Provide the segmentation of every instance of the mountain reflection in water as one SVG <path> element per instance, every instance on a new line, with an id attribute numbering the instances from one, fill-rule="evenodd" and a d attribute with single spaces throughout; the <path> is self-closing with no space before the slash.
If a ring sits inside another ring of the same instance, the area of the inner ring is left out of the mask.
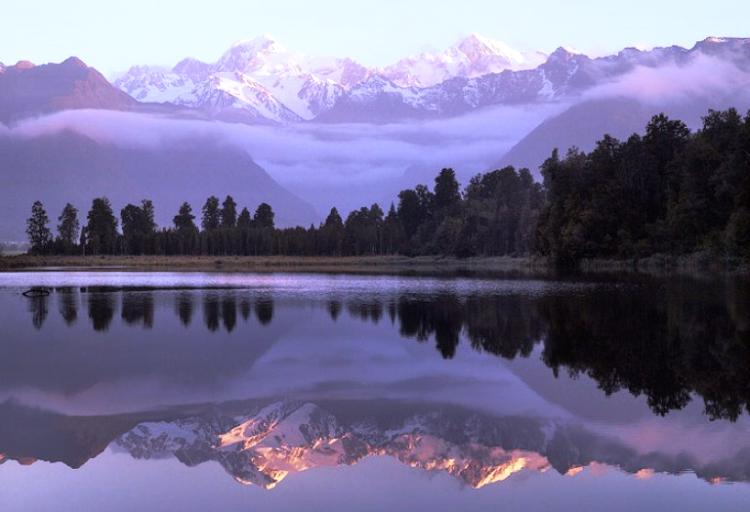
<path id="1" fill-rule="evenodd" d="M 680 474 L 688 471 L 709 482 L 747 481 L 750 474 L 750 447 L 743 448 L 734 457 L 704 462 L 693 456 L 655 452 L 642 454 L 627 445 L 568 422 L 511 416 L 496 417 L 453 406 L 430 406 L 418 403 L 377 401 L 329 401 L 321 402 L 279 401 L 263 405 L 248 402 L 108 416 L 66 416 L 9 402 L 0 405 L 0 460 L 16 460 L 26 465 L 42 460 L 63 463 L 76 469 L 111 445 L 137 459 L 155 459 L 173 457 L 189 467 L 215 460 L 238 482 L 271 489 L 289 475 L 314 468 L 356 464 L 367 456 L 386 455 L 416 469 L 444 472 L 475 489 L 501 481 L 522 470 L 543 472 L 551 469 L 571 477 L 590 465 L 608 465 L 642 478 L 652 473 Z"/>

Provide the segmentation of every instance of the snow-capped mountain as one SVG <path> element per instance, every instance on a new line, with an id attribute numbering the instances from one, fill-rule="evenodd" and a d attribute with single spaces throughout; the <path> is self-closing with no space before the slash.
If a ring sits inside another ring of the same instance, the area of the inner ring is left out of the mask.
<path id="1" fill-rule="evenodd" d="M 596 84 L 599 77 L 604 75 L 590 58 L 559 47 L 543 64 L 533 69 L 514 71 L 510 70 L 483 75 L 475 78 L 455 77 L 430 87 L 400 87 L 383 76 L 376 75 L 353 88 L 330 109 L 319 116 L 317 120 L 329 122 L 385 122 L 410 118 L 414 119 L 455 116 L 483 107 L 501 104 L 527 104 L 552 100 L 580 92 Z"/>
<path id="2" fill-rule="evenodd" d="M 312 119 L 334 107 L 340 98 L 356 87 L 364 85 L 356 94 L 373 85 L 369 81 L 373 79 L 393 84 L 397 93 L 403 95 L 414 88 L 430 86 L 454 77 L 474 77 L 510 69 L 532 68 L 544 60 L 544 55 L 539 53 L 522 54 L 501 43 L 473 34 L 444 52 L 431 54 L 424 53 L 398 62 L 381 70 L 367 68 L 348 58 L 313 57 L 288 50 L 269 36 L 236 43 L 211 65 L 194 59 L 185 59 L 171 69 L 153 66 L 134 66 L 115 81 L 115 85 L 142 102 L 166 103 L 203 109 L 217 115 L 238 109 L 251 117 L 281 122 L 292 122 Z"/>
<path id="3" fill-rule="evenodd" d="M 585 93 L 598 86 L 606 86 L 638 68 L 667 69 L 667 75 L 673 70 L 686 67 L 708 57 L 736 67 L 740 83 L 727 83 L 726 88 L 750 85 L 745 74 L 750 68 L 750 39 L 709 38 L 688 49 L 675 46 L 644 51 L 629 47 L 614 55 L 595 58 L 561 47 L 548 56 L 545 62 L 533 69 L 507 70 L 471 78 L 457 76 L 430 87 L 402 87 L 383 76 L 374 76 L 348 91 L 331 109 L 322 113 L 317 119 L 326 122 L 391 122 L 406 119 L 418 119 L 455 116 L 492 105 L 524 105 L 563 100 L 576 101 Z"/>
<path id="4" fill-rule="evenodd" d="M 476 35 L 472 35 L 442 53 L 426 53 L 405 59 L 382 69 L 369 69 L 349 59 L 311 57 L 287 50 L 271 38 L 265 37 L 235 44 L 212 65 L 187 58 L 171 69 L 135 66 L 114 83 L 138 100 L 148 102 L 164 102 L 207 110 L 214 115 L 223 116 L 241 113 L 245 118 L 286 123 L 313 119 L 323 122 L 391 122 L 399 120 L 454 116 L 484 107 L 501 104 L 528 104 L 576 98 L 591 88 L 609 83 L 639 67 L 654 68 L 685 66 L 702 57 L 718 59 L 745 71 L 750 70 L 750 39 L 708 37 L 690 49 L 675 46 L 646 50 L 627 48 L 614 55 L 595 58 L 561 47 L 549 55 L 538 53 L 523 54 L 497 42 Z"/>
<path id="5" fill-rule="evenodd" d="M 170 70 L 158 67 L 136 66 L 115 81 L 116 85 L 141 102 L 166 102 L 178 105 L 203 109 L 215 114 L 226 114 L 236 110 L 251 117 L 285 123 L 311 119 L 324 110 L 329 109 L 348 88 L 360 82 L 369 75 L 370 71 L 350 59 L 312 57 L 289 51 L 267 35 L 253 40 L 236 43 L 212 65 L 193 59 L 185 59 Z"/>
<path id="6" fill-rule="evenodd" d="M 492 40 L 476 34 L 471 34 L 454 46 L 440 53 L 424 53 L 403 59 L 394 64 L 383 69 L 380 74 L 400 87 L 431 87 L 454 77 L 472 78 L 508 70 L 532 69 L 546 61 L 546 55 L 541 52 L 522 53 L 501 42 Z"/>

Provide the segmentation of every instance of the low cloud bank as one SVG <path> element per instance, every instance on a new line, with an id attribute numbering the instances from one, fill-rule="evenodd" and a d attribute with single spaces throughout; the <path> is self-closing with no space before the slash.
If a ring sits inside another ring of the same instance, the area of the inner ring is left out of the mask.
<path id="1" fill-rule="evenodd" d="M 548 105 L 532 107 L 508 107 L 496 108 L 453 119 L 380 125 L 358 124 L 305 124 L 285 126 L 265 126 L 179 119 L 155 115 L 91 110 L 66 111 L 26 121 L 11 129 L 3 128 L 5 135 L 36 137 L 65 130 L 73 130 L 101 143 L 154 148 L 167 144 L 196 139 L 221 142 L 245 149 L 254 159 L 265 165 L 275 178 L 283 183 L 298 183 L 310 180 L 338 183 L 342 180 L 374 182 L 388 174 L 399 173 L 412 165 L 433 165 L 439 167 L 450 165 L 476 166 L 476 171 L 483 170 L 482 165 L 494 160 L 546 117 L 561 110 L 564 105 Z"/>
<path id="2" fill-rule="evenodd" d="M 685 64 L 680 65 L 673 63 L 659 67 L 640 66 L 613 81 L 594 87 L 583 96 L 587 99 L 598 99 L 610 97 L 626 97 L 636 99 L 647 105 L 659 107 L 709 99 L 721 100 L 730 98 L 744 104 L 750 97 L 747 90 L 750 86 L 750 72 L 740 69 L 730 61 L 698 53 Z"/>
<path id="3" fill-rule="evenodd" d="M 309 123 L 285 126 L 250 125 L 176 118 L 151 114 L 89 110 L 66 111 L 25 121 L 12 128 L 1 127 L 0 135 L 30 138 L 72 130 L 100 143 L 126 147 L 155 149 L 173 144 L 222 144 L 243 149 L 281 184 L 310 202 L 323 215 L 335 204 L 344 212 L 375 201 L 386 204 L 395 199 L 395 193 L 410 180 L 403 175 L 407 169 L 434 169 L 434 175 L 443 167 L 454 167 L 465 176 L 485 170 L 528 132 L 547 117 L 566 108 L 562 103 L 529 107 L 497 107 L 454 119 L 406 122 L 382 125 L 360 124 L 325 124 Z"/>

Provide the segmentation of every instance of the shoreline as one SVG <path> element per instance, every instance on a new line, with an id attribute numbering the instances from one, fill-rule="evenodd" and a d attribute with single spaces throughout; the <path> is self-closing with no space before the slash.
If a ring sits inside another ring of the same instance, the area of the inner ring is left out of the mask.
<path id="1" fill-rule="evenodd" d="M 581 261 L 578 268 L 560 271 L 542 257 L 475 257 L 462 259 L 453 257 L 427 256 L 410 257 L 402 256 L 356 256 L 338 257 L 304 256 L 66 256 L 57 255 L 41 256 L 23 254 L 0 256 L 0 273 L 11 271 L 47 271 L 57 269 L 115 271 L 195 271 L 272 273 L 276 272 L 295 273 L 384 274 L 407 275 L 542 275 L 587 274 L 591 275 L 622 274 L 661 276 L 676 275 L 750 275 L 750 265 L 740 262 L 722 262 L 702 254 L 679 256 L 655 255 L 647 258 L 623 260 L 609 259 L 587 259 Z"/>
<path id="2" fill-rule="evenodd" d="M 305 256 L 296 257 L 288 256 L 49 256 L 16 255 L 12 256 L 0 256 L 0 272 L 28 270 L 42 271 L 60 268 L 75 270 L 80 269 L 111 270 L 198 271 L 255 272 L 264 273 L 280 272 L 301 273 L 384 274 L 459 274 L 526 273 L 547 273 L 553 270 L 545 260 L 525 257 L 483 257 L 462 259 L 450 257 L 424 256 L 415 257 L 395 256 L 333 257 Z"/>

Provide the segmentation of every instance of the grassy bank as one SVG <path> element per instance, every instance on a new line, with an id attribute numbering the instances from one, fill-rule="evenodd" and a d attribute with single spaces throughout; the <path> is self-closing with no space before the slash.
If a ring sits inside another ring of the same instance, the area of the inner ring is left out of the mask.
<path id="1" fill-rule="evenodd" d="M 451 274 L 545 274 L 558 273 L 545 259 L 529 257 L 480 257 L 461 259 L 450 257 L 426 256 L 417 257 L 391 256 L 348 257 L 232 256 L 221 257 L 193 256 L 34 256 L 24 254 L 0 256 L 0 271 L 66 269 L 183 271 L 276 272 L 308 272 L 362 274 L 411 274 L 428 275 Z M 679 274 L 692 275 L 725 273 L 750 274 L 750 265 L 738 260 L 720 260 L 705 253 L 683 256 L 658 255 L 639 259 L 588 259 L 581 261 L 578 271 L 587 274 L 639 274 L 660 275 Z"/>
<path id="2" fill-rule="evenodd" d="M 267 256 L 251 257 L 154 256 L 46 256 L 17 255 L 0 257 L 0 271 L 22 270 L 26 269 L 41 270 L 53 268 L 81 268 L 98 269 L 184 271 L 306 272 L 386 274 L 496 273 L 513 272 L 543 272 L 549 270 L 545 261 L 531 258 L 492 257 L 463 259 L 427 256 L 410 258 L 401 256 L 346 257 L 309 257 Z"/>

